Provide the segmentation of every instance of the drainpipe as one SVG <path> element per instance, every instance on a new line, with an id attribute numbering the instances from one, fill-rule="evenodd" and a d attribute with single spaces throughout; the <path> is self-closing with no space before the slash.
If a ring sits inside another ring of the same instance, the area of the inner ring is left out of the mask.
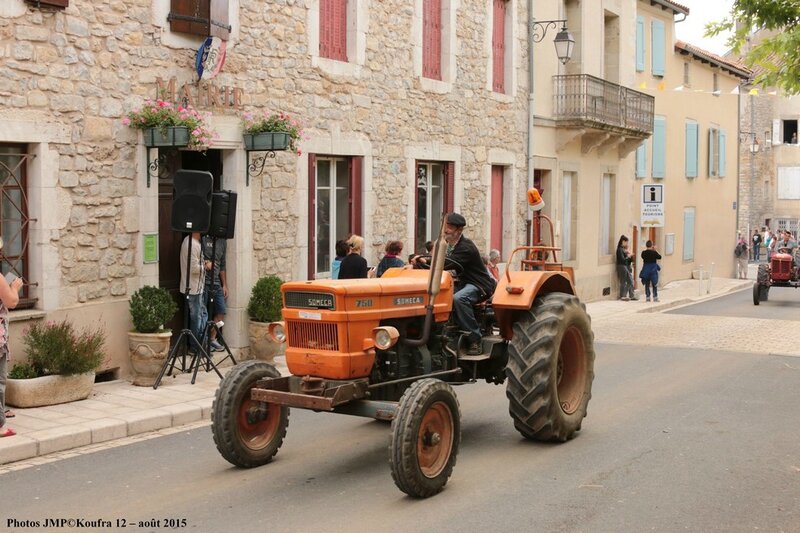
<path id="1" fill-rule="evenodd" d="M 527 153 L 527 190 L 534 186 L 534 46 L 532 30 L 534 20 L 533 11 L 533 6 L 534 0 L 527 0 L 527 13 L 528 17 L 527 32 L 527 38 L 529 59 L 528 70 L 528 92 Z M 528 208 L 526 219 L 532 233 L 532 211 Z"/>

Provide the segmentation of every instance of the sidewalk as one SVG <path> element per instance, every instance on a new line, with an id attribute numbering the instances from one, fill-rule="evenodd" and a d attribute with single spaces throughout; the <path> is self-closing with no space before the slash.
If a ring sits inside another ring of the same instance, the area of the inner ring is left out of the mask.
<path id="1" fill-rule="evenodd" d="M 16 415 L 5 424 L 17 432 L 16 436 L 0 439 L 0 465 L 94 444 L 105 442 L 172 427 L 176 427 L 209 419 L 213 398 L 220 379 L 212 372 L 198 372 L 196 383 L 190 384 L 191 375 L 187 374 L 164 378 L 158 389 L 135 386 L 124 380 L 95 384 L 91 395 L 87 400 L 45 407 L 25 409 L 12 409 Z M 587 308 L 596 329 L 615 317 L 628 316 L 637 313 L 654 313 L 678 306 L 715 297 L 733 291 L 751 287 L 755 276 L 755 265 L 751 265 L 750 280 L 713 278 L 708 287 L 708 281 L 704 279 L 702 289 L 699 280 L 683 280 L 672 282 L 659 289 L 660 303 L 645 302 L 642 291 L 637 291 L 640 297 L 639 301 L 602 300 L 588 303 Z M 283 375 L 288 373 L 284 359 L 280 357 L 274 362 Z M 231 368 L 220 368 L 224 374 Z"/>

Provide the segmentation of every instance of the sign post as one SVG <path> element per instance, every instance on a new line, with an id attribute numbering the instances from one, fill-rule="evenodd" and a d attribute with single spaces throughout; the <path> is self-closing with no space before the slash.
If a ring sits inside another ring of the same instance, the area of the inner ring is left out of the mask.
<path id="1" fill-rule="evenodd" d="M 642 191 L 641 214 L 641 227 L 645 228 L 664 227 L 664 222 L 665 218 L 664 211 L 664 184 L 642 184 Z"/>

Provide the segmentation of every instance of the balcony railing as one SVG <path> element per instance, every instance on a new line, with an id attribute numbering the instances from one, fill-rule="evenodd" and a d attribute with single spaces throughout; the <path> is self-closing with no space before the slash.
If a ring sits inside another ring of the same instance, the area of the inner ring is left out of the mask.
<path id="1" fill-rule="evenodd" d="M 582 127 L 588 126 L 604 130 L 616 130 L 622 133 L 645 138 L 653 133 L 654 97 L 586 74 L 554 76 L 554 115 L 559 124 Z"/>

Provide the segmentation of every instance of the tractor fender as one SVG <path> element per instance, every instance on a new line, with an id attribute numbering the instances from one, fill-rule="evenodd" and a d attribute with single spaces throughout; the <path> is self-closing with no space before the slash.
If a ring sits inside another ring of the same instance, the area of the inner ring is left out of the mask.
<path id="1" fill-rule="evenodd" d="M 508 340 L 512 339 L 512 327 L 521 311 L 530 310 L 536 298 L 552 292 L 556 292 L 575 295 L 574 284 L 566 271 L 515 271 L 501 277 L 492 299 L 492 306 L 494 310 L 500 332 L 504 339 Z"/>

